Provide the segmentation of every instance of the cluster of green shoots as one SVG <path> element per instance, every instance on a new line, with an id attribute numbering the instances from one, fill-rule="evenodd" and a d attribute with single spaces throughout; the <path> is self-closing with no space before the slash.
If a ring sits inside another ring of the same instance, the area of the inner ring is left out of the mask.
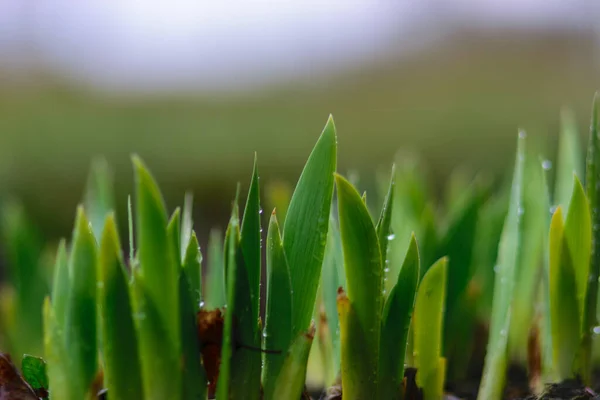
<path id="1" fill-rule="evenodd" d="M 18 205 L 5 205 L 3 223 L 12 287 L 2 290 L 2 346 L 13 353 L 43 355 L 43 360 L 25 356 L 23 373 L 33 389 L 48 389 L 50 399 L 70 400 L 93 399 L 105 388 L 110 399 L 220 399 L 299 399 L 304 394 L 308 366 L 316 368 L 324 386 L 339 386 L 344 399 L 404 399 L 406 392 L 405 366 L 416 368 L 416 383 L 426 400 L 442 399 L 446 381 L 461 381 L 478 355 L 475 334 L 478 326 L 489 326 L 489 335 L 478 399 L 485 400 L 503 399 L 506 371 L 510 362 L 528 364 L 532 391 L 541 391 L 542 383 L 576 378 L 589 385 L 595 360 L 592 351 L 597 323 L 598 281 L 600 270 L 600 149 L 596 100 L 594 104 L 585 175 L 573 121 L 565 114 L 556 168 L 525 147 L 527 135 L 520 131 L 512 184 L 492 183 L 480 176 L 471 181 L 462 171 L 451 176 L 443 201 L 436 201 L 425 184 L 424 169 L 413 158 L 403 157 L 379 186 L 382 203 L 376 213 L 352 183 L 336 172 L 337 144 L 333 119 L 328 121 L 307 162 L 291 197 L 270 214 L 263 247 L 261 194 L 256 160 L 241 217 L 237 191 L 224 239 L 213 230 L 204 262 L 193 225 L 191 196 L 169 216 L 156 181 L 141 160 L 134 156 L 135 188 L 128 209 L 129 245 L 124 256 L 114 214 L 112 180 L 105 164 L 93 167 L 83 205 L 78 208 L 72 240 L 59 243 L 52 274 L 44 248 Z M 261 282 L 266 282 L 266 306 L 261 310 Z"/>

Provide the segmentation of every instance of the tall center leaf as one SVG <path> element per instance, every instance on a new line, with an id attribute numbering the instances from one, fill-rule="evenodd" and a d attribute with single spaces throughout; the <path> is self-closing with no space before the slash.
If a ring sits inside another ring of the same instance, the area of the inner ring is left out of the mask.
<path id="1" fill-rule="evenodd" d="M 336 168 L 337 148 L 334 121 L 330 117 L 304 168 L 291 200 L 287 213 L 283 231 L 283 244 L 289 267 L 293 293 L 293 330 L 294 334 L 308 329 L 313 311 L 326 242 L 330 210 L 333 193 L 333 174 Z"/>

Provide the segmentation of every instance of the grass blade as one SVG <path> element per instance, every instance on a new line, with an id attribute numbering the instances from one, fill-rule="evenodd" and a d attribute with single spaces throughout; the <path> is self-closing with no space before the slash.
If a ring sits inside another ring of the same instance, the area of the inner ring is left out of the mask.
<path id="1" fill-rule="evenodd" d="M 599 103 L 600 101 L 598 92 L 596 93 L 593 100 L 587 159 L 586 182 L 586 191 L 591 213 L 592 231 L 592 242 L 589 273 L 589 277 L 583 316 L 582 336 L 582 344 L 581 353 L 584 358 L 582 360 L 582 367 L 583 379 L 586 384 L 590 385 L 590 380 L 592 344 L 592 337 L 593 329 L 597 324 L 597 309 L 598 291 L 600 272 L 600 148 L 598 114 Z"/>
<path id="2" fill-rule="evenodd" d="M 71 281 L 66 307 L 66 319 L 63 327 L 67 353 L 71 383 L 76 388 L 75 392 L 79 393 L 80 399 L 84 397 L 91 385 L 97 371 L 97 339 L 96 322 L 97 290 L 96 279 L 97 245 L 89 224 L 82 207 L 78 207 L 73 238 L 73 244 L 68 265 Z"/>
<path id="3" fill-rule="evenodd" d="M 51 398 L 65 400 L 82 400 L 81 394 L 74 391 L 75 387 L 72 383 L 72 378 L 68 366 L 68 360 L 62 328 L 58 325 L 56 317 L 48 296 L 44 301 L 43 308 L 44 342 L 44 357 L 48 364 L 47 370 Z"/>
<path id="4" fill-rule="evenodd" d="M 343 177 L 336 175 L 336 182 L 341 236 L 343 248 L 346 277 L 347 295 L 350 301 L 353 312 L 348 318 L 353 319 L 354 314 L 357 319 L 356 323 L 364 334 L 362 342 L 349 343 L 347 349 L 352 351 L 361 346 L 365 348 L 366 357 L 359 364 L 355 363 L 350 367 L 362 372 L 363 377 L 363 387 L 355 389 L 364 394 L 368 392 L 376 393 L 377 385 L 377 374 L 379 359 L 379 347 L 381 324 L 381 317 L 383 309 L 383 276 L 382 259 L 377 234 L 368 210 L 362 200 L 357 190 Z M 364 398 L 354 393 L 349 393 L 349 398 Z M 348 379 L 343 368 L 342 373 L 342 381 Z M 346 355 L 347 360 L 353 355 Z"/>
<path id="5" fill-rule="evenodd" d="M 400 399 L 402 384 L 404 376 L 404 364 L 407 341 L 419 277 L 419 253 L 415 237 L 412 236 L 407 253 L 396 284 L 390 293 L 386 302 L 382 317 L 382 325 L 380 349 L 379 380 L 379 393 L 378 398 L 382 400 L 389 399 Z"/>
<path id="6" fill-rule="evenodd" d="M 250 293 L 250 302 L 252 309 L 252 314 L 253 321 L 257 322 L 259 317 L 260 299 L 261 261 L 261 232 L 260 213 L 261 215 L 260 202 L 259 181 L 256 155 L 255 158 L 251 182 L 243 217 L 241 225 L 241 248 L 244 259 L 244 265 L 246 270 Z"/>
<path id="7" fill-rule="evenodd" d="M 334 379 L 339 375 L 341 363 L 341 354 L 339 332 L 339 322 L 337 310 L 337 291 L 339 287 L 345 286 L 345 275 L 343 263 L 343 253 L 341 241 L 334 217 L 332 216 L 330 220 L 322 274 L 322 298 L 328 327 L 327 330 L 331 348 L 331 364 L 332 370 L 324 372 L 326 385 L 332 384 Z M 325 346 L 322 351 L 327 351 L 330 346 Z"/>
<path id="8" fill-rule="evenodd" d="M 503 392 L 507 362 L 507 347 L 516 271 L 521 252 L 523 229 L 521 221 L 523 206 L 523 184 L 525 157 L 525 148 L 526 136 L 525 132 L 520 132 L 518 140 L 517 153 L 509 203 L 508 213 L 506 217 L 499 245 L 496 278 L 495 278 L 490 331 L 482 379 L 478 395 L 478 400 L 492 400 L 501 398 Z"/>
<path id="9" fill-rule="evenodd" d="M 548 207 L 543 197 L 547 194 L 544 190 L 542 179 L 542 170 L 537 159 L 533 157 L 528 157 L 524 173 L 526 185 L 523 189 L 524 202 L 522 216 L 523 233 L 522 238 L 522 250 L 518 262 L 511 319 L 511 328 L 509 332 L 509 347 L 512 359 L 524 363 L 527 359 L 527 345 L 532 327 L 535 322 L 536 300 L 536 294 L 539 293 L 542 262 L 544 234 L 547 227 Z"/>
<path id="10" fill-rule="evenodd" d="M 234 316 L 237 292 L 235 291 L 237 275 L 237 255 L 239 243 L 239 219 L 237 211 L 237 196 L 228 228 L 226 233 L 225 244 L 225 256 L 227 287 L 227 302 L 228 308 L 225 313 L 221 354 L 221 362 L 217 386 L 217 399 L 230 399 L 230 379 L 232 360 L 235 345 L 234 330 Z"/>
<path id="11" fill-rule="evenodd" d="M 394 237 L 390 230 L 392 215 L 395 179 L 395 166 L 392 166 L 391 176 L 388 191 L 376 226 L 376 230 L 379 241 L 383 263 L 387 262 L 387 254 L 388 244 L 390 240 L 394 239 Z"/>
<path id="12" fill-rule="evenodd" d="M 95 238 L 100 241 L 106 216 L 114 209 L 114 201 L 113 178 L 112 173 L 106 160 L 102 158 L 93 160 L 87 182 L 84 197 L 84 208 L 90 221 Z"/>
<path id="13" fill-rule="evenodd" d="M 427 258 L 431 258 L 431 262 L 435 261 L 435 248 L 434 244 L 435 235 L 431 236 L 432 231 L 428 232 L 425 223 L 432 214 L 432 209 L 427 210 L 429 194 L 424 184 L 425 180 L 423 172 L 424 168 L 415 158 L 408 154 L 404 154 L 396 158 L 397 162 L 394 201 L 391 225 L 391 230 L 394 235 L 394 239 L 388 246 L 388 252 L 387 256 L 389 269 L 385 283 L 386 292 L 389 293 L 397 280 L 398 275 L 407 251 L 413 231 L 419 239 L 422 258 L 421 277 L 430 265 Z M 432 251 L 427 251 L 430 246 Z"/>
<path id="14" fill-rule="evenodd" d="M 303 392 L 306 376 L 306 371 L 308 359 L 315 332 L 314 325 L 309 331 L 300 335 L 292 344 L 283 364 L 278 378 L 274 388 L 273 399 L 296 399 L 301 398 Z"/>
<path id="15" fill-rule="evenodd" d="M 98 266 L 98 308 L 100 315 L 101 330 L 103 349 L 105 387 L 109 390 L 111 399 L 121 400 L 143 397 L 142 380 L 139 374 L 140 369 L 136 335 L 133 320 L 128 288 L 126 271 L 121 256 L 120 243 L 114 218 L 111 214 L 106 221 L 101 241 Z"/>
<path id="16" fill-rule="evenodd" d="M 207 310 L 211 310 L 223 307 L 227 302 L 227 298 L 225 288 L 225 269 L 223 253 L 223 240 L 221 231 L 217 229 L 210 230 L 208 245 L 208 263 L 206 277 L 206 284 L 204 290 L 204 306 Z"/>
<path id="17" fill-rule="evenodd" d="M 575 180 L 571 200 L 564 227 L 564 236 L 566 243 L 570 262 L 575 279 L 576 299 L 578 306 L 578 310 L 580 339 L 585 339 L 583 332 L 587 330 L 584 317 L 586 310 L 586 293 L 588 288 L 590 272 L 590 260 L 592 241 L 592 227 L 590 209 L 583 187 L 577 176 L 574 176 Z M 590 366 L 591 358 L 591 353 L 584 354 L 585 348 L 581 346 L 584 342 L 581 342 L 579 356 L 575 366 L 575 375 L 583 378 L 589 381 L 591 372 Z"/>
<path id="18" fill-rule="evenodd" d="M 283 243 L 289 266 L 293 292 L 293 313 L 292 321 L 294 325 L 293 331 L 294 335 L 308 329 L 313 311 L 325 248 L 330 210 L 333 193 L 333 174 L 336 168 L 336 138 L 334 120 L 330 117 L 305 166 L 292 197 L 287 213 L 283 230 Z"/>
<path id="19" fill-rule="evenodd" d="M 130 266 L 134 266 L 135 262 L 135 256 L 136 258 L 134 243 L 134 227 L 133 216 L 131 196 L 128 196 L 128 223 L 129 245 L 129 258 Z"/>
<path id="20" fill-rule="evenodd" d="M 145 278 L 140 268 L 134 268 L 130 285 L 130 293 L 135 327 L 138 340 L 138 347 L 142 376 L 143 391 L 145 395 L 145 400 L 180 399 L 181 395 L 182 380 L 180 351 L 169 338 L 168 332 L 159 313 L 159 307 L 154 303 L 153 299 L 145 285 Z M 178 311 L 175 316 L 178 330 L 180 329 L 180 315 Z"/>
<path id="21" fill-rule="evenodd" d="M 553 355 L 553 363 L 557 380 L 562 380 L 573 376 L 574 359 L 579 343 L 579 330 L 573 328 L 580 326 L 579 309 L 576 296 L 574 296 L 577 286 L 575 273 L 565 234 L 565 229 L 561 207 L 559 206 L 554 214 L 551 223 L 549 242 L 550 272 L 550 318 L 552 335 Z"/>
<path id="22" fill-rule="evenodd" d="M 417 374 L 416 378 L 418 386 L 422 388 L 425 400 L 442 399 L 445 371 L 445 363 L 441 352 L 443 325 L 443 313 L 446 294 L 447 258 L 442 258 L 433 265 L 424 276 L 416 296 L 413 325 L 414 333 L 414 352 Z"/>
<path id="23" fill-rule="evenodd" d="M 54 273 L 51 298 L 52 300 L 52 307 L 59 326 L 64 326 L 64 320 L 66 313 L 68 296 L 70 284 L 70 280 L 68 262 L 69 257 L 67 251 L 66 244 L 66 240 L 62 239 L 59 244 L 54 269 Z"/>
<path id="24" fill-rule="evenodd" d="M 192 231 L 183 260 L 183 270 L 187 278 L 191 293 L 191 299 L 194 310 L 197 310 L 202 300 L 201 286 L 202 286 L 201 262 L 202 257 L 195 232 Z"/>
<path id="25" fill-rule="evenodd" d="M 280 354 L 267 353 L 263 355 L 263 383 L 265 399 L 276 399 L 274 391 L 284 363 L 286 359 L 286 355 L 292 340 L 292 322 L 291 318 L 292 312 L 292 305 L 291 284 L 289 270 L 285 256 L 276 215 L 274 210 L 270 219 L 267 238 L 267 304 L 263 345 L 265 349 L 281 351 Z"/>
<path id="26" fill-rule="evenodd" d="M 181 272 L 179 280 L 179 291 L 180 297 L 182 348 L 182 388 L 181 393 L 182 395 L 181 400 L 202 400 L 206 399 L 207 393 L 207 378 L 204 370 L 200 362 L 201 358 L 200 347 L 198 340 L 198 332 L 196 322 L 197 302 L 192 301 L 194 293 L 189 284 L 189 279 L 184 268 Z"/>
<path id="27" fill-rule="evenodd" d="M 579 305 L 579 315 L 582 316 L 585 308 L 586 293 L 588 284 L 589 276 L 591 245 L 591 218 L 589 205 L 582 185 L 577 176 L 574 176 L 575 182 L 573 186 L 573 192 L 564 227 L 564 232 L 574 271 L 576 282 L 577 301 Z"/>
<path id="28" fill-rule="evenodd" d="M 367 333 L 364 329 L 354 307 L 354 303 L 346 295 L 344 291 L 340 288 L 338 292 L 337 305 L 340 327 L 341 361 L 342 391 L 347 398 L 354 399 L 362 399 L 369 398 L 376 394 L 377 387 L 375 382 L 377 370 L 368 367 L 373 367 L 377 368 L 377 362 L 367 345 Z"/>
<path id="29" fill-rule="evenodd" d="M 181 239 L 181 210 L 178 206 L 175 210 L 171 216 L 167 225 L 167 235 L 170 240 L 172 244 L 172 248 L 175 249 L 176 255 L 175 262 L 179 269 L 181 266 L 182 260 L 179 258 L 180 250 L 183 247 Z"/>
<path id="30" fill-rule="evenodd" d="M 10 284 L 15 288 L 11 294 L 15 296 L 12 303 L 13 310 L 3 315 L 5 327 L 3 334 L 7 339 L 9 347 L 4 350 L 9 350 L 16 356 L 20 357 L 25 353 L 40 354 L 43 348 L 41 308 L 45 297 L 50 292 L 41 261 L 43 245 L 40 235 L 28 218 L 22 205 L 14 202 L 3 203 L 2 214 L 2 237 L 4 241 Z M 10 303 L 5 302 L 5 307 Z"/>
<path id="31" fill-rule="evenodd" d="M 227 302 L 227 313 L 232 313 L 235 320 L 236 327 L 234 332 L 235 350 L 232 356 L 230 378 L 230 398 L 235 399 L 256 399 L 260 396 L 261 356 L 260 352 L 255 349 L 260 349 L 261 339 L 259 328 L 260 275 L 261 261 L 260 249 L 261 245 L 260 208 L 259 201 L 258 172 L 255 164 L 243 219 L 240 230 L 237 224 L 235 230 L 230 230 L 226 241 L 235 241 L 236 248 L 235 281 L 232 286 L 228 280 L 227 292 L 235 291 L 234 303 Z M 237 221 L 237 195 L 236 197 L 234 216 Z"/>
<path id="32" fill-rule="evenodd" d="M 441 238 L 437 253 L 438 257 L 447 256 L 449 269 L 447 283 L 446 311 L 444 315 L 445 332 L 444 337 L 444 354 L 449 360 L 453 367 L 450 371 L 454 374 L 459 374 L 468 361 L 469 351 L 463 347 L 469 343 L 468 335 L 472 330 L 472 318 L 464 314 L 468 307 L 465 301 L 467 285 L 474 275 L 473 261 L 473 246 L 480 209 L 485 199 L 484 190 L 476 183 L 463 192 L 460 200 L 455 201 L 454 208 L 454 215 L 446 231 Z M 467 321 L 471 322 L 470 327 Z"/>
<path id="33" fill-rule="evenodd" d="M 193 197 L 192 193 L 185 193 L 184 202 L 182 215 L 181 236 L 181 243 L 180 256 L 183 261 L 185 257 L 189 242 L 190 242 L 193 230 L 193 221 L 192 217 L 193 205 Z"/>
<path id="34" fill-rule="evenodd" d="M 554 205 L 562 205 L 566 211 L 569 207 L 569 202 L 573 187 L 573 173 L 580 177 L 582 176 L 583 163 L 581 157 L 579 139 L 575 118 L 571 112 L 565 109 L 561 115 L 561 130 L 558 148 L 559 152 L 557 162 L 557 172 L 554 196 Z"/>

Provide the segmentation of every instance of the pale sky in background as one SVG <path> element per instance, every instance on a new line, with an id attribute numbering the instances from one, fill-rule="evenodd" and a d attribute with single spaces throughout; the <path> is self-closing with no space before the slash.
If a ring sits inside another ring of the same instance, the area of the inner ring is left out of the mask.
<path id="1" fill-rule="evenodd" d="M 288 0 L 271 1 L 261 0 L 197 1 L 188 0 L 90 0 L 83 2 L 68 0 L 0 0 L 0 65 L 22 68 L 22 62 L 36 62 L 77 80 L 105 88 L 152 89 L 239 89 L 336 70 L 350 64 L 355 65 L 391 53 L 407 51 L 443 37 L 445 23 L 483 27 L 582 28 L 600 20 L 600 8 L 597 0 L 387 0 L 340 0 L 318 1 Z"/>

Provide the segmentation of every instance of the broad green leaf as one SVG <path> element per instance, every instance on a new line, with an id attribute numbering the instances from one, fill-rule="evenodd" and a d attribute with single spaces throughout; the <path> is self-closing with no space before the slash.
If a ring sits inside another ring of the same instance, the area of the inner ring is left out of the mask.
<path id="1" fill-rule="evenodd" d="M 283 230 L 283 243 L 289 266 L 293 293 L 293 333 L 297 334 L 308 329 L 313 311 L 324 254 L 333 189 L 333 174 L 336 168 L 336 135 L 333 119 L 330 117 L 305 166 L 292 197 L 287 213 Z"/>
<path id="2" fill-rule="evenodd" d="M 268 350 L 278 351 L 281 353 L 263 353 L 263 385 L 265 399 L 278 398 L 282 397 L 274 397 L 274 390 L 292 340 L 292 323 L 291 319 L 292 311 L 292 303 L 291 284 L 289 270 L 285 256 L 275 210 L 270 219 L 267 238 L 266 256 L 267 280 L 267 302 L 263 347 Z"/>
<path id="3" fill-rule="evenodd" d="M 99 241 L 102 235 L 102 231 L 107 214 L 114 210 L 114 201 L 113 176 L 107 161 L 102 158 L 93 160 L 88 178 L 84 196 L 84 208 L 90 221 L 95 238 Z"/>
<path id="4" fill-rule="evenodd" d="M 413 322 L 414 336 L 414 354 L 417 371 L 416 381 L 418 386 L 423 389 L 424 400 L 442 399 L 445 371 L 445 364 L 442 353 L 443 314 L 446 294 L 447 264 L 447 258 L 442 258 L 429 268 L 420 285 L 416 296 Z"/>
<path id="5" fill-rule="evenodd" d="M 57 323 L 56 317 L 48 296 L 44 301 L 43 308 L 44 342 L 44 356 L 47 363 L 48 363 L 47 370 L 51 398 L 65 400 L 82 400 L 82 394 L 77 392 L 69 370 L 69 361 L 65 346 L 64 336 L 62 334 L 62 328 Z"/>
<path id="6" fill-rule="evenodd" d="M 395 178 L 395 166 L 392 166 L 391 176 L 388 190 L 376 227 L 377 234 L 379 241 L 381 254 L 383 264 L 387 263 L 387 254 L 388 244 L 390 240 L 394 239 L 394 236 L 390 230 L 392 214 Z"/>
<path id="7" fill-rule="evenodd" d="M 577 289 L 577 279 L 572 258 L 569 249 L 566 237 L 566 232 L 561 207 L 558 207 L 552 219 L 550 230 L 549 243 L 550 273 L 550 318 L 552 334 L 553 356 L 553 362 L 557 379 L 561 380 L 573 377 L 574 360 L 578 347 L 580 338 L 579 329 L 574 328 L 580 326 L 580 316 L 578 300 L 575 294 Z"/>
<path id="8" fill-rule="evenodd" d="M 183 270 L 189 282 L 188 282 L 191 292 L 191 299 L 195 310 L 197 310 L 202 299 L 201 286 L 202 281 L 201 266 L 202 255 L 201 254 L 197 238 L 195 232 L 192 231 L 183 261 Z"/>
<path id="9" fill-rule="evenodd" d="M 71 384 L 76 388 L 75 392 L 83 399 L 97 372 L 97 363 L 96 294 L 97 290 L 96 279 L 97 245 L 89 224 L 82 207 L 78 207 L 73 238 L 73 243 L 68 267 L 71 280 L 67 298 L 65 326 L 63 327 L 69 366 Z"/>
<path id="10" fill-rule="evenodd" d="M 517 152 L 510 196 L 508 212 L 504 224 L 498 251 L 498 260 L 495 268 L 496 272 L 489 337 L 482 379 L 478 395 L 478 400 L 491 400 L 500 399 L 503 392 L 507 362 L 507 354 L 508 332 L 510 328 L 510 312 L 513 300 L 516 272 L 522 248 L 523 227 L 521 221 L 524 205 L 523 182 L 524 172 L 526 133 L 521 131 L 518 139 Z"/>
<path id="11" fill-rule="evenodd" d="M 583 381 L 590 385 L 589 374 L 591 370 L 591 365 L 590 356 L 592 352 L 592 337 L 593 329 L 597 324 L 598 279 L 600 275 L 600 153 L 600 148 L 598 114 L 598 110 L 600 101 L 598 92 L 594 97 L 587 154 L 586 187 L 586 191 L 590 208 L 592 228 L 592 240 L 588 286 L 586 293 L 586 298 L 583 316 L 582 339 L 582 347 L 580 353 L 583 357 L 582 362 Z"/>
<path id="12" fill-rule="evenodd" d="M 23 358 L 22 363 L 21 371 L 24 378 L 27 382 L 34 390 L 41 389 L 48 389 L 49 387 L 48 378 L 46 368 L 46 363 L 42 358 L 29 355 L 25 354 Z"/>
<path id="13" fill-rule="evenodd" d="M 143 393 L 136 334 L 132 316 L 132 310 L 127 282 L 128 278 L 121 254 L 120 242 L 114 217 L 110 214 L 106 221 L 101 240 L 97 273 L 98 285 L 98 311 L 100 315 L 100 332 L 103 346 L 102 350 L 104 365 L 104 373 L 105 387 L 109 390 L 111 399 L 120 400 L 139 398 L 143 397 Z"/>
<path id="14" fill-rule="evenodd" d="M 201 357 L 196 320 L 197 303 L 194 304 L 193 297 L 194 293 L 189 284 L 189 279 L 184 268 L 181 272 L 179 280 L 180 307 L 181 313 L 180 317 L 181 323 L 182 347 L 181 362 L 183 371 L 182 376 L 182 381 L 181 400 L 205 400 L 207 395 L 207 378 L 200 361 Z"/>
<path id="15" fill-rule="evenodd" d="M 155 181 L 139 157 L 133 157 L 133 162 L 135 169 L 136 193 L 136 227 L 140 276 L 143 280 L 143 294 L 148 297 L 147 303 L 154 307 L 159 319 L 159 323 L 167 336 L 163 339 L 172 344 L 175 350 L 179 349 L 178 288 L 179 266 L 178 266 L 176 249 L 171 238 L 167 235 L 167 220 L 165 208 L 161 193 Z M 144 377 L 145 381 L 151 377 Z"/>
<path id="16" fill-rule="evenodd" d="M 364 371 L 364 388 L 359 389 L 363 394 L 368 390 L 376 391 L 379 356 L 379 347 L 381 324 L 381 319 L 383 308 L 383 276 L 382 259 L 377 234 L 368 210 L 354 187 L 343 177 L 336 175 L 336 181 L 340 227 L 346 276 L 347 295 L 350 300 L 358 325 L 364 334 L 363 341 L 350 344 L 350 348 L 363 347 L 369 356 L 363 360 L 359 367 L 355 364 L 354 368 Z M 343 374 L 342 381 L 347 378 Z M 354 399 L 354 394 L 349 396 Z"/>
<path id="17" fill-rule="evenodd" d="M 223 240 L 221 231 L 217 229 L 212 229 L 210 233 L 208 241 L 208 262 L 206 275 L 206 281 L 204 299 L 204 307 L 209 310 L 221 308 L 226 304 L 225 277 L 225 270 L 223 252 Z"/>
<path id="18" fill-rule="evenodd" d="M 193 197 L 192 193 L 187 192 L 184 198 L 184 202 L 182 215 L 181 234 L 181 243 L 180 256 L 182 260 L 185 258 L 186 253 L 193 231 L 193 221 L 192 217 L 193 205 Z"/>
<path id="19" fill-rule="evenodd" d="M 157 307 L 145 286 L 145 279 L 140 268 L 132 270 L 133 275 L 130 285 L 130 293 L 132 304 L 134 322 L 136 331 L 142 376 L 142 384 L 146 400 L 173 399 L 181 399 L 182 378 L 180 349 L 176 348 L 174 343 L 168 339 L 167 329 L 163 324 Z M 180 323 L 179 312 L 176 312 L 177 328 L 180 329 Z"/>
<path id="20" fill-rule="evenodd" d="M 174 246 L 174 235 L 169 236 L 167 230 L 167 218 L 162 196 L 154 179 L 138 157 L 133 157 L 135 171 L 136 193 L 136 212 L 135 219 L 136 225 L 139 267 L 134 268 L 131 292 L 137 334 L 138 338 L 144 389 L 147 399 L 179 398 L 181 387 L 180 353 L 181 349 L 179 306 L 179 276 L 180 270 L 177 250 Z"/>
<path id="21" fill-rule="evenodd" d="M 252 317 L 254 321 L 258 321 L 260 308 L 260 291 L 261 269 L 261 232 L 260 213 L 261 215 L 260 202 L 259 181 L 256 156 L 255 155 L 254 165 L 251 182 L 241 226 L 241 248 L 244 259 L 244 265 L 246 270 L 250 293 L 250 303 L 252 307 Z"/>
<path id="22" fill-rule="evenodd" d="M 574 116 L 571 111 L 564 109 L 561 115 L 561 129 L 558 147 L 557 171 L 555 188 L 554 193 L 554 204 L 563 206 L 565 210 L 569 208 L 570 197 L 573 190 L 573 174 L 582 177 L 583 163 L 581 159 L 580 146 L 576 123 Z"/>
<path id="23" fill-rule="evenodd" d="M 382 400 L 389 399 L 400 399 L 402 384 L 404 376 L 404 363 L 408 336 L 419 277 L 419 253 L 416 240 L 412 235 L 406 257 L 403 264 L 396 284 L 390 293 L 386 302 L 382 317 L 382 325 L 380 349 L 379 378 L 379 393 L 378 398 Z"/>
<path id="24" fill-rule="evenodd" d="M 376 381 L 377 371 L 377 360 L 374 354 L 368 346 L 367 337 L 372 334 L 366 331 L 361 322 L 354 308 L 355 303 L 348 298 L 341 288 L 337 298 L 337 306 L 339 318 L 340 330 L 341 356 L 341 367 L 342 389 L 345 397 L 352 399 L 368 399 L 376 395 L 377 389 Z"/>
<path id="25" fill-rule="evenodd" d="M 307 365 L 309 354 L 314 337 L 315 330 L 314 325 L 309 331 L 300 335 L 292 344 L 286 356 L 276 383 L 275 383 L 273 397 L 265 397 L 265 399 L 297 399 L 301 398 L 304 388 L 306 376 Z"/>

